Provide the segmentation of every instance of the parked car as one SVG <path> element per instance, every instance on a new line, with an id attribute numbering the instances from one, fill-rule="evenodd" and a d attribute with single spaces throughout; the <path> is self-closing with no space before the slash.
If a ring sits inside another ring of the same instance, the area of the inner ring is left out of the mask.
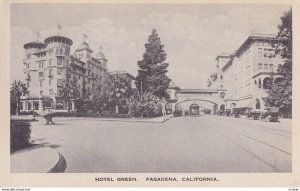
<path id="1" fill-rule="evenodd" d="M 257 111 L 252 111 L 254 112 L 249 112 L 247 115 L 247 117 L 248 119 L 257 120 L 260 118 L 261 112 Z"/>
<path id="2" fill-rule="evenodd" d="M 231 109 L 226 109 L 225 114 L 228 118 L 229 117 L 231 113 Z"/>
<path id="3" fill-rule="evenodd" d="M 176 110 L 173 112 L 173 116 L 176 117 L 182 116 L 183 113 L 182 110 Z"/>
<path id="4" fill-rule="evenodd" d="M 269 122 L 278 122 L 279 120 L 280 113 L 279 112 L 279 108 L 275 107 L 270 107 L 265 109 L 268 111 L 262 113 L 260 117 L 262 121 Z"/>
<path id="5" fill-rule="evenodd" d="M 240 118 L 240 111 L 236 108 L 235 107 L 232 111 L 231 115 L 236 118 Z"/>

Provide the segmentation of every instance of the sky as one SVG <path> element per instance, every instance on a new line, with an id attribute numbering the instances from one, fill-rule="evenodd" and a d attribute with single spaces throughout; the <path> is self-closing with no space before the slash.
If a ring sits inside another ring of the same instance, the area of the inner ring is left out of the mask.
<path id="1" fill-rule="evenodd" d="M 241 45 L 251 33 L 277 34 L 277 27 L 281 22 L 280 17 L 290 9 L 290 5 L 282 4 L 277 5 L 263 4 L 251 4 L 245 5 L 221 4 L 217 5 L 209 4 L 96 4 L 13 4 L 11 8 L 11 80 L 24 80 L 23 67 L 23 60 L 25 56 L 24 44 L 33 41 L 37 41 L 36 30 L 40 33 L 39 41 L 43 41 L 47 37 L 57 34 L 57 27 L 59 23 L 62 27 L 60 34 L 74 40 L 71 49 L 71 54 L 83 41 L 83 34 L 89 36 L 85 40 L 93 51 L 95 56 L 99 51 L 100 44 L 108 62 L 108 71 L 127 71 L 136 77 L 138 69 L 137 62 L 141 60 L 145 49 L 144 45 L 147 41 L 152 29 L 156 28 L 167 55 L 168 71 L 167 75 L 181 88 L 206 88 L 207 77 L 216 70 L 215 61 L 216 56 L 222 52 L 232 52 L 240 47 Z"/>

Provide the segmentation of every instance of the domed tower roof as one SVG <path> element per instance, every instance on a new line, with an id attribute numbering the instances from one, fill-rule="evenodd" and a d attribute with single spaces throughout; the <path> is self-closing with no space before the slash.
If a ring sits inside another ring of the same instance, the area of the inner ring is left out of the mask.
<path id="1" fill-rule="evenodd" d="M 172 79 L 169 84 L 168 89 L 180 89 L 174 82 Z"/>
<path id="2" fill-rule="evenodd" d="M 83 50 L 87 50 L 91 52 L 92 52 L 92 51 L 89 46 L 86 42 L 82 42 L 76 50 L 76 52 L 79 51 Z"/>
<path id="3" fill-rule="evenodd" d="M 66 44 L 70 46 L 73 44 L 73 41 L 70 39 L 66 37 L 62 36 L 51 36 L 47 38 L 44 40 L 44 41 L 46 45 L 50 44 L 51 43 L 62 43 Z"/>
<path id="4" fill-rule="evenodd" d="M 100 52 L 96 54 L 95 59 L 99 60 L 103 59 L 106 59 L 104 54 L 101 52 Z"/>

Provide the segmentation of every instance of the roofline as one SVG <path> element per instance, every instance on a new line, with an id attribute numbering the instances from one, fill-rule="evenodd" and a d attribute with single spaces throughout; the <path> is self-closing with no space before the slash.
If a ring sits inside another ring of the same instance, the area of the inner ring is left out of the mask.
<path id="1" fill-rule="evenodd" d="M 34 42 L 30 42 L 23 45 L 25 46 L 23 46 L 26 50 L 27 48 L 25 47 L 31 44 L 38 44 L 43 46 L 44 48 L 46 45 L 46 44 L 42 42 L 36 41 L 32 41 Z"/>
<path id="2" fill-rule="evenodd" d="M 252 35 L 247 38 L 239 48 L 235 51 L 235 55 L 238 56 L 239 56 L 242 51 L 245 47 L 246 46 L 250 43 L 256 40 L 260 40 L 273 41 L 278 40 L 274 34 L 274 37 L 268 36 L 262 36 L 267 34 L 258 34 L 256 35 Z"/>
<path id="3" fill-rule="evenodd" d="M 199 92 L 211 93 L 215 93 L 219 92 L 215 89 L 180 89 L 180 90 L 176 92 L 181 93 L 183 93 L 188 92 L 186 93 Z"/>

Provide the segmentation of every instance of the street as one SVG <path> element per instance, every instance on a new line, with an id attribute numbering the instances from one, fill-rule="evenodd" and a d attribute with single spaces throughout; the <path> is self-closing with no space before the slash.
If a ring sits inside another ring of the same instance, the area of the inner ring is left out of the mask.
<path id="1" fill-rule="evenodd" d="M 243 173 L 258 172 L 291 172 L 292 166 L 292 123 L 269 123 L 244 119 L 207 115 L 208 116 L 172 118 L 164 123 L 104 121 L 88 118 L 55 118 L 56 125 L 44 125 L 44 120 L 32 122 L 32 132 L 31 141 L 35 144 L 41 144 L 57 150 L 66 160 L 66 173 L 182 173 L 222 173 L 239 172 Z"/>

